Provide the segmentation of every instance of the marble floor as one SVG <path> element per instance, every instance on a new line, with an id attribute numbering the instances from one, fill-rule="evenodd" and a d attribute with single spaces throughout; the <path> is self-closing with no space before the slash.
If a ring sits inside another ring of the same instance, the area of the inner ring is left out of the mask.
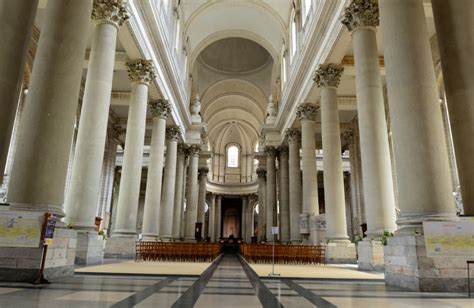
<path id="1" fill-rule="evenodd" d="M 79 273 L 72 277 L 41 286 L 5 283 L 0 283 L 0 307 L 65 307 L 69 308 L 80 307 L 216 307 L 340 307 L 381 307 L 385 308 L 398 307 L 459 307 L 474 308 L 474 299 L 468 299 L 466 294 L 408 292 L 388 287 L 379 279 L 330 279 L 326 278 L 312 279 L 298 279 L 278 277 L 259 277 L 256 272 L 236 255 L 224 255 L 211 264 L 200 276 L 167 275 L 161 276 L 93 274 Z"/>

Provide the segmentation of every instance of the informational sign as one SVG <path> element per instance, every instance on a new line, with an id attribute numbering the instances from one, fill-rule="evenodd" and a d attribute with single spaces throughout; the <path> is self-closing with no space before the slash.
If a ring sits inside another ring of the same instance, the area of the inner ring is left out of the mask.
<path id="1" fill-rule="evenodd" d="M 279 228 L 277 227 L 272 227 L 271 230 L 271 234 L 274 235 L 279 234 Z"/>
<path id="2" fill-rule="evenodd" d="M 440 222 L 424 222 L 423 224 L 427 256 L 431 257 L 442 256 L 474 256 L 474 220 L 464 220 L 466 221 Z"/>
<path id="3" fill-rule="evenodd" d="M 57 219 L 57 216 L 56 216 L 52 214 L 46 214 L 45 217 L 46 221 L 45 222 L 44 232 L 43 235 L 44 245 L 52 245 L 53 241 L 55 227 Z"/>
<path id="4" fill-rule="evenodd" d="M 44 220 L 44 212 L 9 211 L 5 210 L 6 211 L 0 211 L 0 247 L 40 247 L 42 231 Z"/>

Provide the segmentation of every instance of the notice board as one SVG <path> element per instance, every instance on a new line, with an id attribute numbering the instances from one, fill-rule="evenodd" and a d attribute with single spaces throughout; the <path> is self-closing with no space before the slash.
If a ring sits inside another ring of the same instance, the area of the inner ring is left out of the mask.
<path id="1" fill-rule="evenodd" d="M 459 256 L 474 257 L 474 220 L 464 220 L 466 221 L 423 222 L 425 241 L 427 256 L 431 257 L 440 256 Z"/>
<path id="2" fill-rule="evenodd" d="M 0 211 L 0 247 L 34 247 L 36 248 L 40 247 L 42 231 L 44 220 L 44 212 L 9 211 Z"/>

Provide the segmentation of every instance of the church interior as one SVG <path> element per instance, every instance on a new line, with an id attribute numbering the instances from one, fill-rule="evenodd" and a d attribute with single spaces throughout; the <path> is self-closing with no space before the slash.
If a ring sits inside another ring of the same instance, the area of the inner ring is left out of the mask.
<path id="1" fill-rule="evenodd" d="M 424 307 L 474 307 L 474 219 L 474 13 L 473 0 L 0 0 L 0 170 L 0 307 Z"/>

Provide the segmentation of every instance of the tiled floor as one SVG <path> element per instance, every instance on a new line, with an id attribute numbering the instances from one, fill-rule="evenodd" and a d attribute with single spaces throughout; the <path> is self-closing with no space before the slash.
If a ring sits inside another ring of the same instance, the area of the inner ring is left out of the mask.
<path id="1" fill-rule="evenodd" d="M 0 307 L 13 307 L 17 308 L 30 307 L 65 307 L 69 308 L 80 307 L 92 308 L 97 307 L 233 307 L 301 307 L 381 307 L 385 308 L 398 307 L 459 307 L 474 308 L 474 299 L 468 299 L 465 294 L 431 293 L 408 292 L 386 287 L 381 280 L 351 279 L 302 279 L 280 278 L 261 278 L 244 262 L 234 255 L 226 255 L 217 260 L 199 276 L 164 276 L 90 275 L 78 274 L 74 277 L 41 286 L 17 284 L 0 284 Z"/>

